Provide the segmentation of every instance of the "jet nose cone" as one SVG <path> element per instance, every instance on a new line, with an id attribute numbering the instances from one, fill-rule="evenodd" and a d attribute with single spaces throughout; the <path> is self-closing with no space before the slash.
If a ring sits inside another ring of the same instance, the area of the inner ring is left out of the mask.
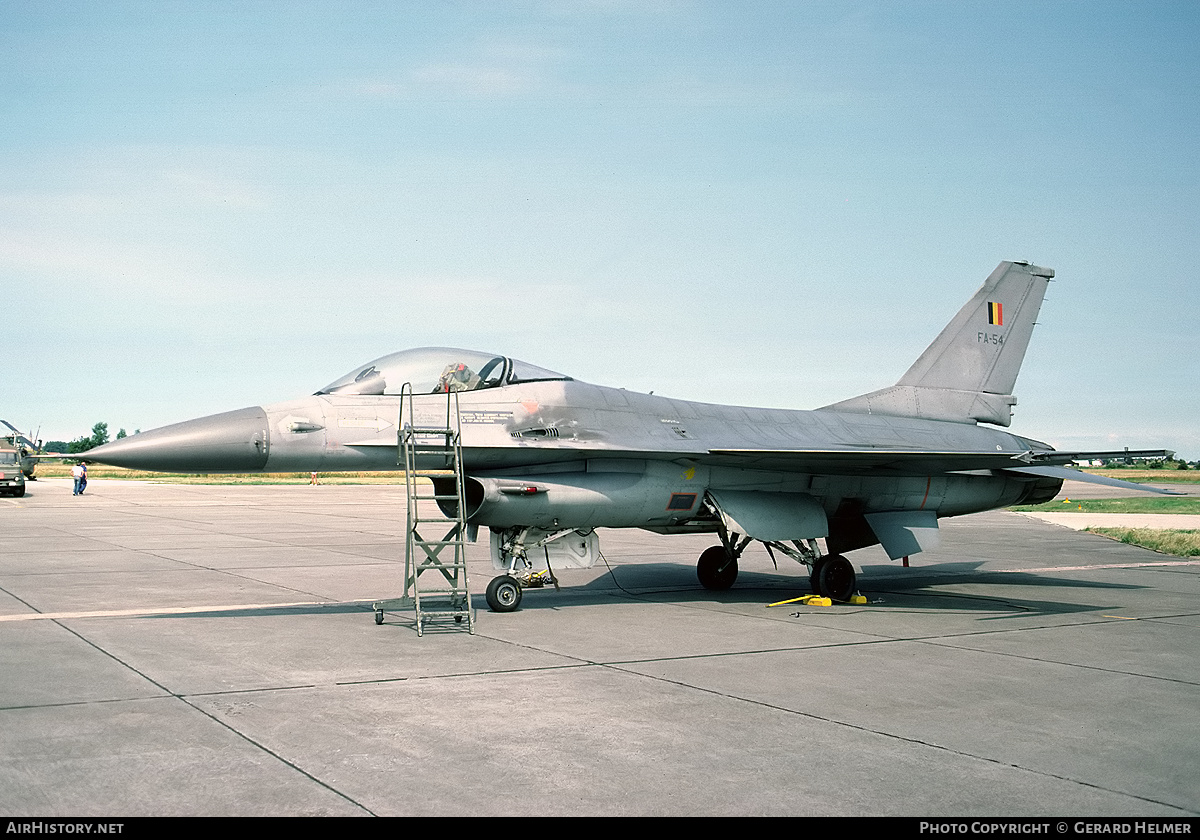
<path id="1" fill-rule="evenodd" d="M 201 472 L 244 472 L 261 470 L 266 463 L 268 452 L 267 415 L 262 407 L 252 407 L 204 417 L 155 429 L 108 443 L 87 451 L 81 457 L 86 460 L 135 469 L 158 471 Z"/>

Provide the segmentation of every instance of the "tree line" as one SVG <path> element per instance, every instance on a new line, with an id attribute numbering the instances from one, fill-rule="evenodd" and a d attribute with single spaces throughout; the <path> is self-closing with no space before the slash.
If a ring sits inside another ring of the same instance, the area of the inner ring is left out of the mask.
<path id="1" fill-rule="evenodd" d="M 108 424 L 104 422 L 98 422 L 92 428 L 91 436 L 81 436 L 71 441 L 46 441 L 43 446 L 43 451 L 54 452 L 64 452 L 72 454 L 81 453 L 109 442 Z M 117 431 L 114 438 L 118 440 L 127 437 L 126 429 L 122 428 Z"/>

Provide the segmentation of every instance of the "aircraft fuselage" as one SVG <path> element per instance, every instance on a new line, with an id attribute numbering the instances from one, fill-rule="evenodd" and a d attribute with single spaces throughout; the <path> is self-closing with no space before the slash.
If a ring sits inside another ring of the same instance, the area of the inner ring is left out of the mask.
<path id="1" fill-rule="evenodd" d="M 768 409 L 696 403 L 567 380 L 517 384 L 453 394 L 462 431 L 463 468 L 470 481 L 469 521 L 491 527 L 639 527 L 665 531 L 711 530 L 714 525 L 701 517 L 704 492 L 722 490 L 807 494 L 819 500 L 835 532 L 838 521 L 878 511 L 932 511 L 938 518 L 992 509 L 1026 499 L 1034 486 L 1045 497 L 1048 483 L 987 469 L 998 454 L 1018 455 L 1044 446 L 1002 430 L 949 422 L 833 411 Z M 398 469 L 399 396 L 322 394 L 188 421 L 125 439 L 123 452 L 111 452 L 105 461 L 127 466 L 195 472 L 373 471 Z M 422 394 L 412 399 L 416 426 L 446 423 L 447 394 Z M 540 479 L 542 492 L 523 497 L 502 492 L 506 481 Z M 936 470 L 938 452 L 957 452 L 956 470 Z M 920 464 L 888 459 L 892 452 L 930 453 Z M 976 451 L 982 456 L 977 470 L 962 471 L 961 454 Z M 804 469 L 787 464 L 789 452 L 804 452 Z M 880 453 L 873 464 L 862 463 L 863 450 Z"/>

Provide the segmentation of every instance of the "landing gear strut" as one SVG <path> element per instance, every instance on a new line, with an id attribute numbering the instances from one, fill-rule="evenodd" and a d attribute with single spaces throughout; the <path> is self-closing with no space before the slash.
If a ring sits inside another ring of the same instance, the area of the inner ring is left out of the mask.
<path id="1" fill-rule="evenodd" d="M 589 550 L 587 540 L 592 531 L 568 528 L 551 531 L 545 531 L 529 527 L 514 527 L 504 531 L 498 544 L 493 531 L 493 552 L 497 552 L 501 560 L 494 568 L 505 569 L 506 573 L 494 578 L 487 587 L 486 598 L 489 608 L 495 612 L 511 612 L 519 609 L 524 589 L 551 586 L 558 590 L 558 582 L 550 566 L 550 552 L 546 551 L 544 560 L 537 564 L 545 566 L 538 569 L 528 555 L 532 552 L 566 537 L 576 536 L 584 538 L 584 543 L 575 547 L 583 552 L 578 557 L 586 557 Z M 593 540 L 592 548 L 596 547 Z"/>
<path id="2" fill-rule="evenodd" d="M 829 598 L 836 602 L 848 602 L 856 592 L 856 573 L 850 561 L 840 554 L 820 555 L 815 540 L 809 540 L 807 546 L 795 540 L 794 547 L 775 541 L 765 541 L 764 544 L 774 559 L 773 550 L 777 550 L 810 567 L 810 585 L 814 594 Z M 738 576 L 738 557 L 752 539 L 735 535 L 730 539 L 723 533 L 723 545 L 710 547 L 702 553 L 697 564 L 697 575 L 701 584 L 708 590 L 721 591 L 730 588 Z"/>
<path id="3" fill-rule="evenodd" d="M 856 575 L 853 565 L 844 556 L 837 554 L 822 555 L 816 538 L 791 540 L 791 545 L 779 540 L 762 540 L 774 564 L 776 550 L 810 569 L 810 583 L 813 593 L 838 602 L 848 602 L 856 593 Z M 708 590 L 719 591 L 730 588 L 738 576 L 738 560 L 744 549 L 754 538 L 731 532 L 727 527 L 727 520 L 713 499 L 706 495 L 705 503 L 721 539 L 721 545 L 708 548 L 701 555 L 697 564 L 697 575 L 701 584 Z"/>

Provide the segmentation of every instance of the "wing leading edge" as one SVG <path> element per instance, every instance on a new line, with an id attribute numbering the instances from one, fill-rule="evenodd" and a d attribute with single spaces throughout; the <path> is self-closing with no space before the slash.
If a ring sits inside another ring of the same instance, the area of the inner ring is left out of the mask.
<path id="1" fill-rule="evenodd" d="M 976 470 L 1018 468 L 1040 462 L 1059 462 L 1059 453 L 1028 450 L 1020 452 L 987 452 L 910 450 L 879 448 L 791 449 L 709 449 L 709 461 L 747 468 L 777 470 L 786 472 L 851 474 L 881 470 L 915 475 Z M 1069 455 L 1064 455 L 1061 462 L 1070 461 Z"/>

